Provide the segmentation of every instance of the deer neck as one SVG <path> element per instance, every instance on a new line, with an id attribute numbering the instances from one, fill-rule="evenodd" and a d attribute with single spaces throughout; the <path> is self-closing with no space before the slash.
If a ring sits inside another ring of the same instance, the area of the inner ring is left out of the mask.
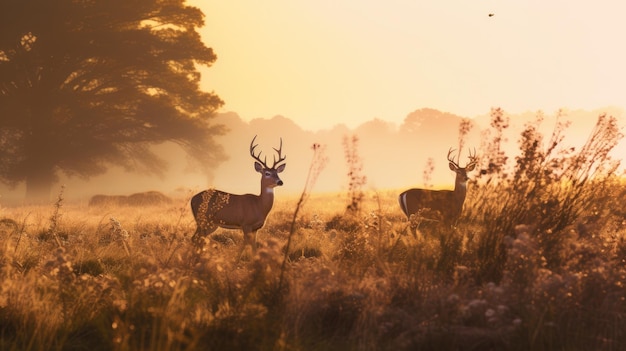
<path id="1" fill-rule="evenodd" d="M 467 182 L 461 181 L 456 181 L 455 184 L 454 193 L 455 197 L 461 201 L 464 201 L 467 191 Z"/>
<path id="2" fill-rule="evenodd" d="M 266 212 L 270 211 L 273 205 L 274 199 L 274 191 L 273 187 L 266 186 L 262 185 L 261 188 L 261 192 L 259 197 L 259 201 L 261 206 Z"/>

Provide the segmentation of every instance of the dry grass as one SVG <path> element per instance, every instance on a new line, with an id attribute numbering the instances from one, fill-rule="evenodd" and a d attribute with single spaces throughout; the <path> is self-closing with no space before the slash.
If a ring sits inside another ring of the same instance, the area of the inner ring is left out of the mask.
<path id="1" fill-rule="evenodd" d="M 189 241 L 195 227 L 185 199 L 162 207 L 94 209 L 76 205 L 0 209 L 1 279 L 0 306 L 1 350 L 16 350 L 244 350 L 528 350 L 617 350 L 626 346 L 626 288 L 626 242 L 625 213 L 617 208 L 598 217 L 586 213 L 560 235 L 565 235 L 560 267 L 547 267 L 532 226 L 519 224 L 503 243 L 506 257 L 499 281 L 482 281 L 478 252 L 479 237 L 484 234 L 480 223 L 461 223 L 455 228 L 434 227 L 413 238 L 396 204 L 395 192 L 366 194 L 362 217 L 343 217 L 345 199 L 340 195 L 313 196 L 307 203 L 297 224 L 285 273 L 286 287 L 279 290 L 278 284 L 284 248 L 296 200 L 278 201 L 259 237 L 261 246 L 256 256 L 237 260 L 238 247 L 244 241 L 240 232 L 219 230 L 204 251 L 196 253 Z M 61 245 L 50 234 L 51 222 Z"/>
<path id="2" fill-rule="evenodd" d="M 546 144 L 534 124 L 529 124 L 520 138 L 520 152 L 513 167 L 508 166 L 499 146 L 506 125 L 501 110 L 494 110 L 492 126 L 496 132 L 483 149 L 483 171 L 471 185 L 463 216 L 455 228 L 432 222 L 420 224 L 420 231 L 414 236 L 396 201 L 397 191 L 364 194 L 358 216 L 346 211 L 346 194 L 309 195 L 311 181 L 299 199 L 280 198 L 260 233 L 257 254 L 238 256 L 243 240 L 241 232 L 220 230 L 210 235 L 208 244 L 200 251 L 189 240 L 196 228 L 186 198 L 162 206 L 90 208 L 64 203 L 61 197 L 50 207 L 0 208 L 0 350 L 477 350 L 626 350 L 626 212 L 623 208 L 626 184 L 614 174 L 616 163 L 607 156 L 621 135 L 613 119 L 601 116 L 586 145 L 578 151 L 560 146 L 561 124 Z M 323 158 L 314 157 L 311 169 L 319 173 Z"/>

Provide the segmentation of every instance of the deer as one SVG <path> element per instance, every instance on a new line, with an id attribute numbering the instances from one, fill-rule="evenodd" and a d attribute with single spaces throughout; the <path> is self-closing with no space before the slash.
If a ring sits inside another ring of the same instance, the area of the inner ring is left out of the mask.
<path id="1" fill-rule="evenodd" d="M 438 213 L 440 219 L 436 220 L 448 225 L 455 225 L 461 214 L 467 191 L 467 182 L 469 179 L 466 172 L 472 172 L 477 164 L 477 159 L 475 154 L 469 153 L 469 161 L 465 167 L 461 167 L 450 156 L 455 150 L 449 149 L 447 157 L 450 170 L 456 173 L 455 184 L 454 190 L 435 190 L 414 188 L 405 191 L 399 195 L 399 200 L 400 206 L 405 215 L 410 219 L 412 215 L 427 209 L 433 213 Z"/>
<path id="2" fill-rule="evenodd" d="M 277 160 L 275 155 L 272 167 L 267 166 L 267 156 L 261 161 L 261 152 L 255 155 L 255 149 L 259 145 L 255 144 L 256 135 L 250 145 L 250 155 L 255 160 L 254 165 L 255 171 L 261 174 L 260 186 L 261 185 L 260 195 L 248 194 L 234 194 L 214 189 L 205 190 L 193 196 L 190 202 L 192 212 L 197 225 L 197 228 L 192 238 L 192 242 L 197 246 L 201 247 L 204 242 L 204 237 L 212 233 L 219 227 L 230 229 L 242 229 L 244 237 L 244 245 L 241 252 L 250 245 L 254 254 L 256 250 L 256 232 L 263 227 L 267 217 L 273 206 L 274 198 L 274 187 L 284 185 L 278 174 L 284 171 L 286 164 L 283 163 L 287 157 L 282 155 L 282 139 L 281 137 L 279 149 L 273 148 L 279 156 Z"/>

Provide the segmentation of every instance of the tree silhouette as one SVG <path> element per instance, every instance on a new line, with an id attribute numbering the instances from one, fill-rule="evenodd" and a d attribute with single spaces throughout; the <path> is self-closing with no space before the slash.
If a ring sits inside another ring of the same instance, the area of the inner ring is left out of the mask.
<path id="1" fill-rule="evenodd" d="M 195 64 L 210 66 L 217 59 L 212 50 L 204 45 L 196 29 L 204 24 L 204 15 L 199 9 L 185 5 L 183 0 L 1 0 L 0 5 L 0 181 L 13 186 L 25 181 L 27 200 L 48 199 L 51 188 L 61 173 L 87 178 L 105 172 L 109 165 L 119 165 L 127 170 L 160 174 L 166 169 L 166 162 L 151 150 L 151 146 L 168 141 L 176 142 L 190 155 L 195 164 L 209 168 L 224 159 L 224 153 L 211 137 L 223 133 L 223 127 L 210 124 L 215 111 L 222 103 L 218 96 L 199 89 L 200 76 Z"/>

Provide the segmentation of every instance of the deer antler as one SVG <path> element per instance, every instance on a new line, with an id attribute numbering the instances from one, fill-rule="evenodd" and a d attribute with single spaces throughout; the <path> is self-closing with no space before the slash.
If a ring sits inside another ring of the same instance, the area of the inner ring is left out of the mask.
<path id="1" fill-rule="evenodd" d="M 265 155 L 263 162 L 260 158 L 260 157 L 262 153 L 261 150 L 256 156 L 254 152 L 258 144 L 254 144 L 255 140 L 257 136 L 255 135 L 250 145 L 250 155 L 257 161 L 265 168 L 269 168 L 266 163 L 267 159 Z M 280 140 L 280 145 L 278 149 L 274 148 L 273 148 L 278 154 L 278 160 L 276 160 L 276 156 L 274 156 L 274 161 L 273 165 L 270 169 L 275 169 L 275 167 L 286 159 L 286 158 L 287 157 L 282 155 L 282 137 Z"/>
<path id="2" fill-rule="evenodd" d="M 257 136 L 255 135 L 251 142 L 250 147 L 250 155 L 257 161 L 261 164 L 262 164 L 264 168 L 268 168 L 266 164 L 266 156 L 264 161 L 261 161 L 260 157 L 262 152 L 260 151 L 256 156 L 254 153 L 255 148 L 259 145 L 258 144 L 254 144 L 254 142 Z"/>
<path id="3" fill-rule="evenodd" d="M 478 162 L 478 160 L 476 156 L 476 151 L 475 147 L 474 150 L 473 155 L 471 149 L 468 149 L 469 154 L 468 159 L 469 157 L 469 162 L 467 163 L 466 168 L 470 165 L 479 163 Z"/>
<path id="4" fill-rule="evenodd" d="M 454 160 L 454 155 L 451 159 L 450 155 L 456 150 L 451 148 L 450 147 L 447 157 L 448 161 L 453 164 L 456 168 L 460 168 L 458 164 Z"/>
<path id="5" fill-rule="evenodd" d="M 286 158 L 286 156 L 282 156 L 282 136 L 280 139 L 280 145 L 278 149 L 274 148 L 273 148 L 278 154 L 278 161 L 274 155 L 274 162 L 272 168 L 274 169 L 279 163 L 283 162 Z"/>

